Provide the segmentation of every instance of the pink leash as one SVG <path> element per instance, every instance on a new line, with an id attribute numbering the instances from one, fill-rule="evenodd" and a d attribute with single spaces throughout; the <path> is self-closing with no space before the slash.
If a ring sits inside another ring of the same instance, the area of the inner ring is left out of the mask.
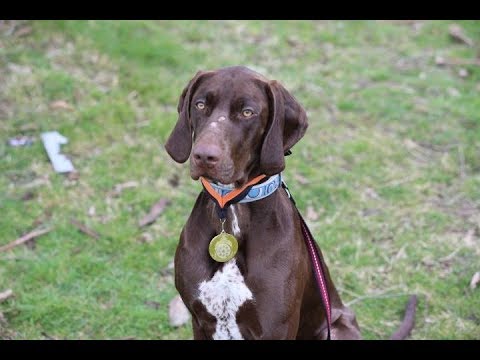
<path id="1" fill-rule="evenodd" d="M 303 235 L 311 260 L 312 260 L 313 270 L 324 308 L 326 313 L 328 334 L 327 339 L 331 340 L 331 305 L 325 278 L 325 273 L 317 246 L 313 237 L 308 227 L 300 213 L 292 196 L 286 184 L 282 180 L 282 186 L 295 207 L 301 221 L 302 231 Z"/>

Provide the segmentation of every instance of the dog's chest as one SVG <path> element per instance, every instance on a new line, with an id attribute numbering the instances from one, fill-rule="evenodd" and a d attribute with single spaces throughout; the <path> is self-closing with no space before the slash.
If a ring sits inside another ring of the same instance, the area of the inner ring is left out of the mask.
<path id="1" fill-rule="evenodd" d="M 253 294 L 247 286 L 234 258 L 226 263 L 220 270 L 218 270 L 210 280 L 199 283 L 199 299 L 206 308 L 208 312 L 216 318 L 216 328 L 212 338 L 216 340 L 237 339 L 243 339 L 236 321 L 236 315 L 240 307 L 247 301 L 253 299 Z"/>

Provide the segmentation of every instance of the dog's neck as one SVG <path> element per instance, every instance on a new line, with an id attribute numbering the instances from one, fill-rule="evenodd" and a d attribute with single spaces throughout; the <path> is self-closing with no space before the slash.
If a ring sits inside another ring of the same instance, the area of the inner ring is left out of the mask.
<path id="1" fill-rule="evenodd" d="M 237 203 L 241 203 L 252 202 L 257 201 L 269 196 L 275 192 L 280 186 L 282 182 L 282 178 L 281 173 L 262 180 L 263 181 L 253 185 L 247 193 L 243 194 L 243 198 Z M 236 190 L 232 184 L 225 185 L 207 181 L 210 187 L 204 189 L 209 192 L 213 190 L 217 193 L 209 195 L 224 197 Z"/>
<path id="2" fill-rule="evenodd" d="M 228 206 L 225 213 L 226 217 L 225 227 L 225 231 L 235 236 L 240 244 L 246 239 L 255 235 L 265 227 L 265 224 L 278 224 L 283 221 L 271 218 L 283 213 L 282 209 L 287 206 L 290 206 L 290 202 L 284 190 L 280 188 L 276 188 L 267 196 L 262 198 L 261 200 L 235 203 Z M 205 225 L 205 230 L 208 228 L 211 233 L 208 238 L 213 237 L 221 232 L 221 221 L 219 217 L 217 204 L 213 201 L 211 196 L 203 190 L 199 196 L 198 200 L 199 206 L 202 210 L 196 214 L 202 219 L 199 221 Z M 281 198 L 284 198 L 282 202 Z"/>

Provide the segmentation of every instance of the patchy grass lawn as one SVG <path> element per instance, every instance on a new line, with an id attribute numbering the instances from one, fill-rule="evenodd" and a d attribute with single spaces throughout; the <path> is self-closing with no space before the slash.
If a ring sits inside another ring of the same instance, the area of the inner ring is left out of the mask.
<path id="1" fill-rule="evenodd" d="M 413 339 L 480 339 L 480 289 L 470 290 L 469 281 L 480 268 L 480 65 L 441 65 L 442 60 L 474 61 L 480 50 L 480 21 L 458 22 L 475 46 L 453 41 L 449 36 L 449 21 L 336 21 L 45 21 L 20 22 L 0 21 L 0 247 L 39 226 L 51 226 L 53 231 L 28 244 L 0 253 L 0 292 L 11 287 L 15 296 L 0 304 L 0 338 L 29 339 L 55 338 L 80 339 L 119 338 L 158 339 L 191 339 L 190 325 L 172 329 L 168 321 L 168 303 L 176 293 L 169 264 L 172 260 L 180 231 L 201 187 L 190 179 L 187 167 L 173 163 L 162 147 L 177 118 L 176 107 L 180 92 L 197 70 L 244 64 L 284 83 L 306 108 L 310 119 L 309 131 L 287 159 L 285 177 L 322 248 L 344 301 L 352 305 L 366 339 L 385 339 L 398 327 L 409 294 L 416 293 L 420 299 Z M 79 172 L 76 179 L 54 173 L 40 140 L 41 131 L 57 130 L 70 140 L 63 149 Z M 172 201 L 154 224 L 139 229 L 138 222 L 161 197 Z M 10 147 L 6 140 L 17 135 L 31 135 L 36 141 L 29 147 Z M 74 218 L 101 234 L 98 240 L 83 234 L 70 224 Z M 116 185 L 128 182 L 133 186 L 115 193 Z M 62 99 L 71 109 L 51 105 Z"/>

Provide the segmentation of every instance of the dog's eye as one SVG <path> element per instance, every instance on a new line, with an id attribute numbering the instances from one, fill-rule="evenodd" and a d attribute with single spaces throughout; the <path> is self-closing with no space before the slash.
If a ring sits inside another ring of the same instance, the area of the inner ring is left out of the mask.
<path id="1" fill-rule="evenodd" d="M 195 106 L 200 110 L 203 110 L 205 107 L 205 103 L 203 101 L 200 101 L 196 102 Z"/>
<path id="2" fill-rule="evenodd" d="M 249 109 L 245 109 L 242 111 L 242 115 L 247 118 L 251 117 L 254 113 L 253 114 L 253 110 Z"/>

